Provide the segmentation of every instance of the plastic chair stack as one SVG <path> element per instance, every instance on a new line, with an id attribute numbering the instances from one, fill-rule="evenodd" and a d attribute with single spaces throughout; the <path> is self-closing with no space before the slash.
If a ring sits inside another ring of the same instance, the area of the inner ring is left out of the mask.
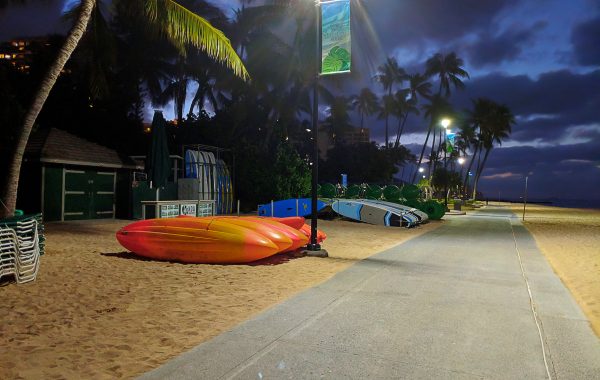
<path id="1" fill-rule="evenodd" d="M 36 216 L 13 218 L 6 220 L 0 221 L 0 279 L 5 276 L 14 276 L 16 283 L 24 283 L 35 280 L 39 269 L 40 256 L 43 252 L 44 245 L 43 230 L 39 221 L 42 217 L 37 215 Z"/>

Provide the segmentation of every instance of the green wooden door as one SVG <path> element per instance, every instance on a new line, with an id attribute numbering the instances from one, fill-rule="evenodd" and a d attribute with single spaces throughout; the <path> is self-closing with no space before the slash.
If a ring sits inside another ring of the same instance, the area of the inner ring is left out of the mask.
<path id="1" fill-rule="evenodd" d="M 116 172 L 101 172 L 93 170 L 80 170 L 64 169 L 63 207 L 64 207 L 63 215 L 65 220 L 95 219 L 100 218 L 114 218 L 115 181 Z"/>
<path id="2" fill-rule="evenodd" d="M 92 180 L 92 187 L 91 191 L 92 197 L 91 214 L 91 218 L 115 218 L 115 198 L 116 176 L 116 172 L 94 172 L 96 173 L 89 173 Z"/>

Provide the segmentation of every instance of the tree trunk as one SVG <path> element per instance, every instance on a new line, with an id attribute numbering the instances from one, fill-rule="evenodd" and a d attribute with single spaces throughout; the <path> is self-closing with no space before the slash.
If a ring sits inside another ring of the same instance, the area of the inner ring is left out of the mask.
<path id="1" fill-rule="evenodd" d="M 427 145 L 431 132 L 432 124 L 430 123 L 426 137 L 426 139 L 423 145 L 423 147 L 421 151 L 420 156 L 417 167 L 413 175 L 412 182 L 413 184 L 416 180 L 416 176 L 419 174 L 418 169 L 420 168 L 425 149 L 426 149 Z"/>
<path id="2" fill-rule="evenodd" d="M 389 116 L 386 116 L 385 121 L 385 148 L 388 149 L 389 141 L 389 131 L 388 126 Z"/>
<path id="3" fill-rule="evenodd" d="M 435 169 L 433 165 L 435 161 L 435 158 L 433 154 L 434 153 L 435 141 L 436 143 L 437 130 L 434 129 L 435 127 L 434 123 L 432 126 L 433 131 L 433 135 L 432 144 L 430 152 L 430 159 L 428 165 L 428 173 L 430 178 L 430 182 L 433 178 L 433 173 Z M 433 122 L 433 118 L 432 121 Z"/>
<path id="4" fill-rule="evenodd" d="M 486 162 L 490 152 L 491 152 L 491 148 L 487 149 L 486 149 L 483 161 L 480 164 L 477 172 L 475 178 L 473 192 L 473 198 L 475 201 L 476 196 L 476 192 L 479 180 Z"/>
<path id="5" fill-rule="evenodd" d="M 408 112 L 404 117 L 401 123 L 400 118 L 399 121 L 398 130 L 396 139 L 394 147 L 397 148 L 400 146 L 400 139 L 403 132 L 404 127 L 408 116 Z"/>
<path id="6" fill-rule="evenodd" d="M 96 0 L 82 0 L 79 13 L 74 25 L 68 35 L 55 60 L 50 67 L 37 91 L 29 108 L 25 115 L 22 127 L 17 136 L 17 142 L 9 165 L 7 178 L 2 192 L 0 196 L 7 207 L 0 208 L 0 218 L 13 216 L 16 206 L 17 195 L 21 166 L 23 157 L 28 140 L 35 122 L 48 96 L 66 63 L 77 46 L 86 29 L 92 13 Z"/>

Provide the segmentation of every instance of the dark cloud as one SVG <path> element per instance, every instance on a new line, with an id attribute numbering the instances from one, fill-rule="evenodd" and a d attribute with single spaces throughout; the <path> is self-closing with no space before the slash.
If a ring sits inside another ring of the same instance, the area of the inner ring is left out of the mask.
<path id="1" fill-rule="evenodd" d="M 487 27 L 494 19 L 499 12 L 516 3 L 516 0 L 490 0 L 486 1 L 470 0 L 457 0 L 453 1 L 437 0 L 404 1 L 392 0 L 381 0 L 379 1 L 366 1 L 362 3 L 383 42 L 385 50 L 390 51 L 400 43 L 415 42 L 420 42 L 426 39 L 446 42 L 478 29 Z"/>
<path id="2" fill-rule="evenodd" d="M 578 64 L 588 66 L 600 66 L 600 15 L 595 18 L 577 25 L 573 30 L 571 36 L 571 40 L 573 47 L 573 52 L 575 60 Z"/>
<path id="3" fill-rule="evenodd" d="M 575 73 L 565 70 L 542 74 L 536 80 L 525 75 L 509 76 L 502 74 L 492 74 L 476 78 L 468 82 L 466 89 L 457 93 L 453 101 L 458 109 L 471 107 L 471 99 L 479 97 L 486 97 L 509 106 L 514 114 L 524 117 L 513 130 L 512 138 L 521 141 L 529 141 L 537 139 L 544 141 L 554 141 L 562 135 L 568 126 L 572 126 L 598 123 L 598 111 L 600 107 L 600 93 L 594 83 L 600 83 L 600 70 L 582 74 Z"/>
<path id="4" fill-rule="evenodd" d="M 546 27 L 547 23 L 543 21 L 539 21 L 526 28 L 521 28 L 517 25 L 513 25 L 501 34 L 494 35 L 487 31 L 480 33 L 476 42 L 472 44 L 465 49 L 468 56 L 470 58 L 469 63 L 475 67 L 480 67 L 488 65 L 497 65 L 503 62 L 512 61 L 519 57 L 523 50 L 527 45 L 532 43 L 536 34 Z"/>

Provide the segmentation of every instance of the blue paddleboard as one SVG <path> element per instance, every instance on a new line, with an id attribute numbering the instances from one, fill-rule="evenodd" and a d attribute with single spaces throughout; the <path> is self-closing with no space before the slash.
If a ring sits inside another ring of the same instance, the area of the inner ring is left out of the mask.
<path id="1" fill-rule="evenodd" d="M 270 203 L 268 204 L 259 205 L 258 210 L 258 215 L 261 216 L 287 217 L 298 216 L 306 216 L 311 215 L 312 211 L 310 198 L 303 198 L 299 199 L 290 199 L 273 202 L 273 210 Z M 320 200 L 317 200 L 317 211 L 321 211 L 328 204 Z"/>
<path id="2" fill-rule="evenodd" d="M 370 224 L 399 227 L 410 227 L 419 223 L 418 217 L 415 215 L 397 208 L 387 207 L 385 205 L 370 203 L 364 200 L 342 199 L 335 199 L 331 206 L 333 210 L 337 213 L 345 217 Z"/>

